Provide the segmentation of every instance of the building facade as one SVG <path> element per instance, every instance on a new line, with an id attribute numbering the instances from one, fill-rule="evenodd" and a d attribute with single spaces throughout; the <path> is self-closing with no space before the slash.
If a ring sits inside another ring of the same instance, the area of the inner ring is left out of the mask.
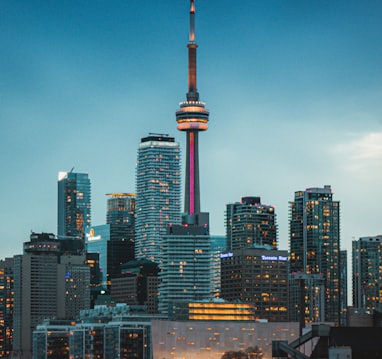
<path id="1" fill-rule="evenodd" d="M 275 209 L 274 206 L 261 204 L 261 197 L 243 197 L 240 202 L 229 204 L 226 207 L 226 227 L 227 251 L 235 250 L 248 247 L 265 246 L 271 249 L 277 249 L 277 229 Z"/>
<path id="2" fill-rule="evenodd" d="M 221 256 L 221 297 L 225 300 L 231 302 L 237 301 L 254 304 L 255 319 L 265 319 L 269 321 L 288 321 L 288 252 L 284 250 L 269 250 L 262 248 L 243 248 L 232 252 L 223 253 Z"/>
<path id="3" fill-rule="evenodd" d="M 86 244 L 88 253 L 97 253 L 101 275 L 100 285 L 103 290 L 110 289 L 113 279 L 121 276 L 121 266 L 134 258 L 134 252 L 132 246 L 133 242 L 117 235 L 117 238 L 112 238 L 112 224 L 104 224 L 106 225 L 93 226 L 86 232 Z"/>
<path id="4" fill-rule="evenodd" d="M 340 253 L 340 299 L 341 303 L 340 308 L 341 317 L 340 319 L 340 323 L 341 327 L 346 325 L 347 318 L 346 320 L 348 308 L 348 260 L 347 256 L 348 254 L 347 250 L 341 250 Z"/>
<path id="5" fill-rule="evenodd" d="M 84 173 L 75 173 L 71 171 L 69 172 L 59 172 L 58 179 L 58 227 L 57 234 L 59 239 L 66 239 L 71 238 L 84 240 L 85 233 L 85 229 L 90 227 L 91 223 L 91 186 L 88 174 Z"/>
<path id="6" fill-rule="evenodd" d="M 111 240 L 123 240 L 130 243 L 131 254 L 128 260 L 134 259 L 135 218 L 135 201 L 136 195 L 129 193 L 112 193 L 106 195 L 108 196 L 107 203 L 106 223 L 110 225 L 111 236 Z"/>
<path id="7" fill-rule="evenodd" d="M 258 346 L 264 358 L 272 358 L 272 341 L 277 340 L 282 340 L 288 342 L 295 341 L 298 337 L 298 323 L 278 322 L 267 323 L 250 321 L 231 321 L 233 320 L 222 321 L 192 320 L 188 321 L 152 320 L 152 337 L 154 356 L 156 358 L 163 358 L 212 359 L 221 358 L 226 352 L 241 351 L 248 353 L 250 347 Z M 257 358 L 247 354 L 246 358 Z"/>
<path id="8" fill-rule="evenodd" d="M 310 293 L 316 293 L 319 298 L 323 298 L 324 302 L 319 308 L 315 307 L 313 312 L 307 307 L 301 311 L 300 306 L 301 301 L 292 296 L 290 306 L 291 318 L 301 317 L 299 313 L 304 313 L 306 322 L 315 321 L 319 318 L 330 322 L 339 323 L 341 306 L 340 289 L 340 201 L 334 201 L 331 187 L 326 185 L 322 188 L 309 188 L 304 191 L 296 191 L 294 201 L 290 203 L 290 270 L 291 276 L 298 274 L 301 278 L 297 280 L 306 280 L 306 284 L 314 282 L 314 287 L 310 288 L 304 285 L 306 293 L 304 297 L 309 298 Z M 321 284 L 322 279 L 324 292 L 319 295 L 317 291 Z M 313 301 L 307 298 L 307 302 Z M 310 279 L 306 277 L 313 275 Z"/>
<path id="9" fill-rule="evenodd" d="M 382 299 L 382 238 L 381 234 L 376 236 L 362 237 L 352 242 L 352 270 L 353 307 L 370 311 L 379 306 Z"/>
<path id="10" fill-rule="evenodd" d="M 256 321 L 256 315 L 255 306 L 253 303 L 233 302 L 228 302 L 220 299 L 207 300 L 195 302 L 189 302 L 185 301 L 172 303 L 169 309 L 169 320 L 180 321 L 193 321 L 191 320 L 202 321 Z"/>
<path id="11" fill-rule="evenodd" d="M 57 240 L 53 234 L 42 233 L 40 234 L 32 233 L 30 242 L 24 242 L 24 254 L 14 256 L 14 326 L 13 349 L 15 355 L 21 355 L 26 358 L 30 358 L 32 354 L 32 332 L 45 318 L 62 318 L 73 319 L 83 309 L 90 308 L 90 269 L 85 263 L 86 256 L 72 253 L 66 248 L 62 248 L 64 241 Z"/>
<path id="12" fill-rule="evenodd" d="M 169 306 L 172 302 L 179 301 L 195 301 L 210 298 L 213 287 L 210 276 L 211 260 L 208 227 L 190 226 L 184 226 L 178 225 L 169 227 L 168 234 L 162 239 L 161 254 L 162 261 L 160 265 L 161 270 L 159 273 L 159 312 L 167 315 Z"/>
<path id="13" fill-rule="evenodd" d="M 212 287 L 210 292 L 216 297 L 218 297 L 221 291 L 221 261 L 220 257 L 221 253 L 226 253 L 226 237 L 223 235 L 210 235 L 210 245 L 211 265 L 210 263 L 211 276 L 210 278 Z"/>
<path id="14" fill-rule="evenodd" d="M 181 194 L 180 153 L 180 148 L 179 143 L 175 142 L 174 138 L 167 135 L 151 134 L 149 136 L 142 138 L 139 146 L 136 171 L 136 204 L 135 241 L 135 255 L 137 259 L 144 258 L 159 263 L 159 243 L 162 237 L 166 232 L 166 227 L 170 224 L 179 224 L 181 220 Z"/>
<path id="15" fill-rule="evenodd" d="M 13 287 L 14 281 L 14 271 L 13 258 L 7 258 L 0 261 L 0 357 L 5 357 L 9 356 L 12 351 L 13 345 L 13 320 L 14 298 L 14 291 Z"/>
<path id="16" fill-rule="evenodd" d="M 123 265 L 121 269 L 121 277 L 114 279 L 111 288 L 111 294 L 114 301 L 118 303 L 125 303 L 129 305 L 145 305 L 147 309 L 147 314 L 154 314 L 158 313 L 158 288 L 159 278 L 158 276 L 159 268 L 157 264 L 146 259 L 140 259 L 138 260 L 133 260 Z"/>
<path id="17" fill-rule="evenodd" d="M 36 359 L 59 359 L 82 358 L 114 358 L 129 359 L 133 358 L 142 359 L 153 359 L 150 339 L 151 335 L 150 322 L 141 323 L 125 321 L 118 321 L 100 324 L 96 322 L 87 324 L 69 325 L 71 324 L 63 325 L 51 324 L 39 325 L 33 334 L 33 357 Z"/>

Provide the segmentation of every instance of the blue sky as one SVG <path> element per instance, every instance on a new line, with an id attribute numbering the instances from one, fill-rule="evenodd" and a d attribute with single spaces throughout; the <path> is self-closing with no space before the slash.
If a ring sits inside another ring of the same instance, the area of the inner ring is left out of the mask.
<path id="1" fill-rule="evenodd" d="M 297 190 L 331 184 L 335 200 L 341 201 L 342 249 L 351 249 L 351 239 L 381 233 L 382 167 L 382 7 L 381 1 L 246 0 L 236 3 L 232 1 L 196 0 L 196 36 L 198 44 L 198 90 L 210 113 L 210 130 L 200 135 L 200 154 L 202 210 L 211 212 L 211 233 L 224 234 L 224 204 L 237 201 L 244 195 L 260 195 L 263 203 L 275 205 L 278 217 L 280 249 L 288 249 L 288 205 Z M 136 153 L 140 138 L 151 132 L 168 133 L 180 141 L 184 152 L 184 134 L 176 131 L 175 112 L 187 91 L 187 74 L 188 0 L 20 1 L 0 2 L 0 130 L 1 176 L 0 226 L 1 258 L 22 253 L 22 243 L 29 239 L 30 230 L 56 233 L 57 173 L 63 169 L 89 173 L 92 183 L 93 225 L 105 223 L 106 192 L 134 192 Z"/>

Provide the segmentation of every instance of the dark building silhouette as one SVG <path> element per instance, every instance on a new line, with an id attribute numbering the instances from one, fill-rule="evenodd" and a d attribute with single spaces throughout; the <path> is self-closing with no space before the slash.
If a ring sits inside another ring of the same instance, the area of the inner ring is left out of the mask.
<path id="1" fill-rule="evenodd" d="M 254 303 L 254 315 L 256 319 L 266 319 L 269 321 L 288 321 L 288 252 L 284 250 L 268 250 L 264 248 L 244 248 L 231 252 L 221 254 L 221 297 L 230 302 Z"/>
<path id="2" fill-rule="evenodd" d="M 159 268 L 157 264 L 146 259 L 138 259 L 129 262 L 121 266 L 121 276 L 112 280 L 111 294 L 114 301 L 120 303 L 125 303 L 131 305 L 145 305 L 147 308 L 147 313 L 154 314 L 158 312 L 158 276 Z"/>

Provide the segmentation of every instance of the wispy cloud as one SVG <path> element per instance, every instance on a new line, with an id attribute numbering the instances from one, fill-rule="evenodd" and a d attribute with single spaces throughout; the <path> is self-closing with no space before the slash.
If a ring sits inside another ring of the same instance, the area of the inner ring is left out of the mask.
<path id="1" fill-rule="evenodd" d="M 348 141 L 335 145 L 333 153 L 334 155 L 340 158 L 342 166 L 346 169 L 352 172 L 368 170 L 373 170 L 374 175 L 379 172 L 382 174 L 382 132 L 370 132 L 362 135 L 357 135 L 356 139 L 354 134 Z"/>

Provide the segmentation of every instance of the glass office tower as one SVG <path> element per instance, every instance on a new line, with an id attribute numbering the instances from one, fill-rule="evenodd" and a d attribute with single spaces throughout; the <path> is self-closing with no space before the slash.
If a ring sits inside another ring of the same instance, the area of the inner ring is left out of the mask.
<path id="1" fill-rule="evenodd" d="M 84 240 L 85 229 L 90 227 L 91 223 L 91 186 L 88 174 L 84 173 L 75 173 L 71 171 L 69 172 L 59 172 L 58 179 L 58 227 L 57 234 L 59 239 L 80 239 Z"/>

